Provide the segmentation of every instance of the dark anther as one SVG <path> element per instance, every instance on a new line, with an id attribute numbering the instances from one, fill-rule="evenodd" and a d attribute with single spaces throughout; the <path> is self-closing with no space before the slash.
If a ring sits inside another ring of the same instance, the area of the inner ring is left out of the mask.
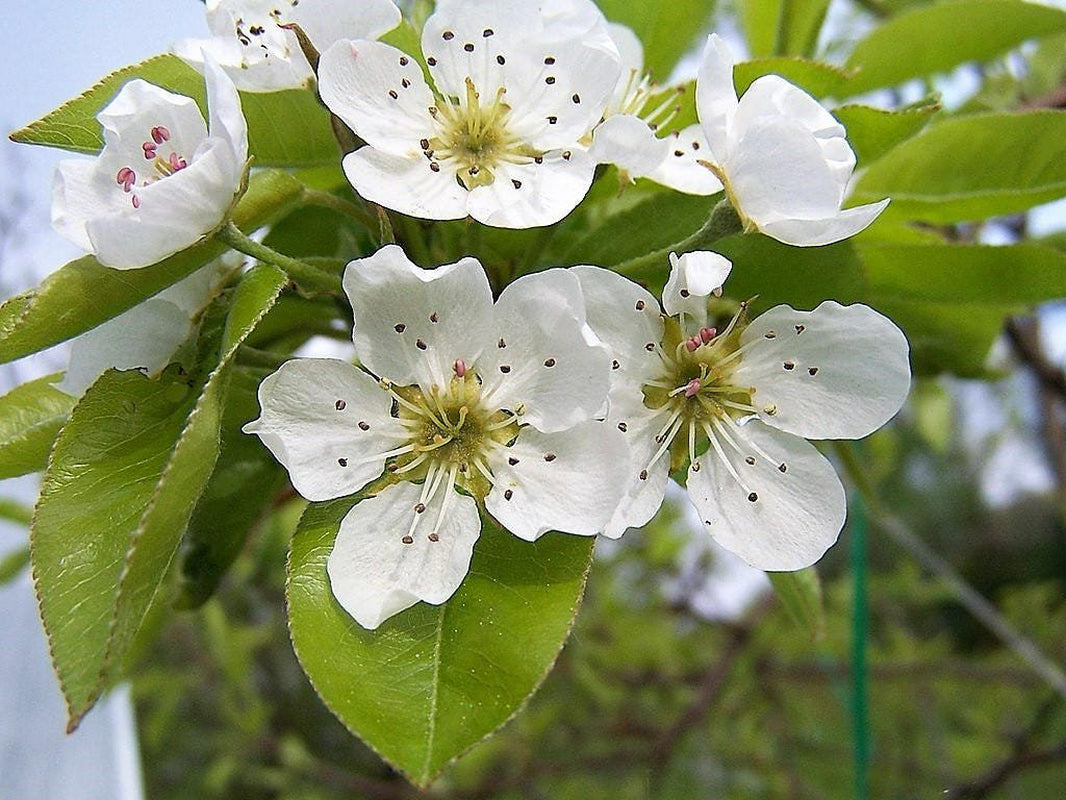
<path id="1" fill-rule="evenodd" d="M 394 325 L 394 330 L 398 333 L 403 333 L 406 328 L 406 324 L 401 323 Z"/>
<path id="2" fill-rule="evenodd" d="M 757 493 L 753 492 L 748 495 L 748 500 L 751 502 L 755 502 L 759 499 Z"/>
<path id="3" fill-rule="evenodd" d="M 370 426 L 367 422 L 363 421 L 358 422 L 358 426 L 361 430 L 366 431 L 370 430 Z"/>
<path id="4" fill-rule="evenodd" d="M 422 339 L 416 339 L 416 347 L 424 352 L 427 348 L 426 343 Z"/>
<path id="5" fill-rule="evenodd" d="M 519 459 L 516 458 L 512 456 L 508 458 L 508 462 L 511 466 L 515 466 L 519 463 Z"/>
<path id="6" fill-rule="evenodd" d="M 508 501 L 512 499 L 513 495 L 513 491 L 511 489 L 507 489 L 504 493 L 504 499 Z"/>
<path id="7" fill-rule="evenodd" d="M 556 360 L 550 357 L 544 361 L 544 366 L 548 368 L 555 366 Z"/>
<path id="8" fill-rule="evenodd" d="M 552 453 L 548 453 L 544 455 L 544 460 L 549 463 L 555 460 L 556 459 L 556 455 Z"/>
<path id="9" fill-rule="evenodd" d="M 787 361 L 783 363 L 783 368 L 790 371 L 795 368 L 795 362 Z"/>
<path id="10" fill-rule="evenodd" d="M 618 423 L 617 427 L 622 433 L 627 432 L 628 428 L 627 424 L 623 421 Z"/>
<path id="11" fill-rule="evenodd" d="M 339 466 L 343 467 L 347 467 L 349 461 L 345 458 L 338 458 L 338 462 Z"/>
<path id="12" fill-rule="evenodd" d="M 346 404 L 345 400 L 340 399 L 335 402 L 335 410 L 340 411 L 345 410 Z"/>
<path id="13" fill-rule="evenodd" d="M 512 368 L 508 365 L 500 365 L 499 369 L 501 373 L 506 374 L 510 373 L 511 369 Z"/>

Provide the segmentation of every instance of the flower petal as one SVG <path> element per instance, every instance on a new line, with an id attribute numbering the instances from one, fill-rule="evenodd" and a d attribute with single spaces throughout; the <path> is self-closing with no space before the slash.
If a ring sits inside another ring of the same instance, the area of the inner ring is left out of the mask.
<path id="1" fill-rule="evenodd" d="M 523 164 L 504 163 L 494 169 L 495 179 L 491 184 L 474 188 L 469 194 L 468 211 L 471 217 L 485 224 L 505 228 L 524 228 L 548 225 L 560 220 L 572 211 L 586 195 L 594 177 L 595 161 L 584 152 L 579 150 L 546 153 L 541 163 L 531 162 Z"/>
<path id="2" fill-rule="evenodd" d="M 331 587 L 337 601 L 362 627 L 373 630 L 388 618 L 420 601 L 439 605 L 450 598 L 467 574 L 474 545 L 480 533 L 480 520 L 474 499 L 451 491 L 447 512 L 438 528 L 436 542 L 427 538 L 441 511 L 446 492 L 439 492 L 425 503 L 425 512 L 416 515 L 414 508 L 420 497 L 421 486 L 405 482 L 385 488 L 380 494 L 357 503 L 341 522 L 337 538 L 326 565 Z M 412 540 L 409 545 L 402 541 L 409 532 Z"/>
<path id="3" fill-rule="evenodd" d="M 697 123 L 675 132 L 663 140 L 666 144 L 666 154 L 661 162 L 646 174 L 648 178 L 660 184 L 684 193 L 705 196 L 722 191 L 722 184 L 712 171 L 701 162 L 711 156 L 710 149 L 701 128 Z"/>
<path id="4" fill-rule="evenodd" d="M 308 87 L 313 80 L 313 73 L 300 51 L 292 33 L 277 31 L 278 39 L 285 42 L 290 51 L 290 58 L 262 57 L 261 52 L 250 53 L 233 34 L 233 26 L 222 35 L 217 35 L 210 38 L 181 38 L 171 46 L 171 51 L 191 67 L 202 72 L 206 60 L 213 60 L 225 71 L 238 89 L 248 92 L 268 92 Z"/>
<path id="5" fill-rule="evenodd" d="M 658 377 L 663 365 L 656 348 L 663 338 L 664 327 L 658 303 L 648 291 L 627 278 L 609 270 L 593 266 L 576 266 L 569 270 L 580 282 L 585 302 L 587 322 L 600 340 L 609 347 L 612 357 L 612 394 L 616 385 L 639 388 L 640 384 Z"/>
<path id="6" fill-rule="evenodd" d="M 299 24 L 320 53 L 340 39 L 376 39 L 398 26 L 401 21 L 401 10 L 390 0 L 300 0 L 299 4 L 294 4 L 284 20 Z"/>
<path id="7" fill-rule="evenodd" d="M 436 101 L 424 78 L 416 60 L 390 45 L 368 40 L 340 40 L 322 54 L 318 70 L 319 91 L 323 102 L 361 138 L 377 150 L 397 156 L 422 157 L 421 140 L 435 137 L 435 125 L 428 109 L 436 105 Z"/>
<path id="8" fill-rule="evenodd" d="M 599 163 L 616 165 L 622 173 L 632 179 L 645 176 L 655 170 L 668 156 L 669 143 L 665 140 L 657 138 L 647 123 L 635 115 L 625 114 L 615 114 L 596 127 L 589 153 L 592 158 Z"/>
<path id="9" fill-rule="evenodd" d="M 523 427 L 513 445 L 495 449 L 487 458 L 496 483 L 485 500 L 486 509 L 505 527 L 521 539 L 533 541 L 549 530 L 584 535 L 594 535 L 603 531 L 622 496 L 628 470 L 628 458 L 625 444 L 619 432 L 601 422 L 587 422 L 557 433 L 543 433 L 531 427 Z"/>
<path id="10" fill-rule="evenodd" d="M 459 219 L 467 216 L 468 193 L 457 181 L 454 174 L 444 171 L 436 172 L 431 169 L 430 162 L 421 155 L 408 157 L 392 155 L 367 146 L 346 155 L 342 162 L 345 174 L 354 189 L 364 198 L 404 214 L 424 219 L 444 220 Z"/>
<path id="11" fill-rule="evenodd" d="M 786 244 L 798 246 L 820 246 L 843 240 L 862 231 L 872 223 L 888 205 L 891 200 L 887 199 L 878 202 L 845 209 L 830 217 L 819 219 L 783 219 L 765 223 L 759 227 L 762 232 Z"/>
<path id="12" fill-rule="evenodd" d="M 414 265 L 399 246 L 389 244 L 371 256 L 349 262 L 342 282 L 353 308 L 355 325 L 353 335 L 356 352 L 362 363 L 377 376 L 401 385 L 419 384 L 428 391 L 433 385 L 444 386 L 453 376 L 453 365 L 457 359 L 473 365 L 487 343 L 493 340 L 494 323 L 491 290 L 483 268 L 476 259 L 468 258 L 429 271 Z"/>
<path id="13" fill-rule="evenodd" d="M 732 118 L 738 106 L 738 99 L 733 81 L 733 68 L 735 61 L 728 45 L 716 34 L 710 34 L 704 48 L 696 86 L 696 102 L 699 120 L 714 158 L 723 159 L 730 148 L 729 130 Z"/>
<path id="14" fill-rule="evenodd" d="M 323 501 L 352 494 L 383 473 L 385 454 L 406 438 L 404 428 L 391 414 L 392 399 L 371 377 L 347 362 L 333 359 L 295 359 L 287 362 L 260 384 L 258 395 L 262 416 L 244 426 L 244 432 L 256 434 L 288 472 L 294 488 L 309 501 Z"/>
<path id="15" fill-rule="evenodd" d="M 211 137 L 216 137 L 229 146 L 232 159 L 231 171 L 227 181 L 233 183 L 235 189 L 242 177 L 248 156 L 248 145 L 247 124 L 242 111 L 241 102 L 236 88 L 231 80 L 218 64 L 208 59 L 204 66 L 204 71 L 209 110 L 209 130 Z"/>
<path id="16" fill-rule="evenodd" d="M 105 145 L 100 157 L 100 169 L 113 177 L 121 167 L 129 166 L 137 173 L 150 168 L 142 144 L 149 139 L 153 127 L 162 126 L 166 128 L 171 138 L 166 145 L 188 158 L 209 133 L 198 105 L 192 98 L 172 93 L 141 79 L 135 79 L 125 84 L 116 96 L 97 116 L 103 130 Z"/>
<path id="17" fill-rule="evenodd" d="M 669 477 L 669 455 L 661 457 L 653 464 L 649 463 L 661 445 L 655 438 L 668 418 L 667 414 L 655 412 L 645 406 L 639 384 L 612 387 L 610 411 L 606 424 L 622 433 L 629 451 L 629 470 L 626 477 L 626 491 L 603 532 L 608 538 L 618 538 L 629 528 L 644 526 L 654 516 L 662 505 Z"/>
<path id="18" fill-rule="evenodd" d="M 683 313 L 690 315 L 700 327 L 707 321 L 707 296 L 720 291 L 732 268 L 732 263 L 722 255 L 711 251 L 693 251 L 679 256 L 670 254 L 671 269 L 668 281 L 663 291 L 663 309 L 671 316 Z"/>
<path id="19" fill-rule="evenodd" d="M 757 318 L 745 329 L 740 342 L 749 347 L 734 375 L 735 382 L 756 387 L 752 399 L 765 423 L 805 438 L 854 439 L 864 437 L 886 423 L 899 410 L 909 391 L 910 375 L 907 338 L 890 320 L 863 304 L 844 306 L 828 300 L 811 312 L 797 311 L 781 304 Z"/>
<path id="20" fill-rule="evenodd" d="M 729 187 L 739 206 L 738 211 L 763 229 L 764 225 L 784 219 L 821 219 L 835 215 L 840 208 L 841 189 L 836 176 L 824 158 L 820 147 L 814 136 L 798 122 L 782 116 L 765 116 L 756 120 L 742 132 L 721 167 L 728 177 Z"/>
<path id="21" fill-rule="evenodd" d="M 522 277 L 505 288 L 495 306 L 495 333 L 490 340 L 496 344 L 487 349 L 475 366 L 483 382 L 484 403 L 517 412 L 521 407 L 521 420 L 543 431 L 559 431 L 591 418 L 604 407 L 607 399 L 611 357 L 585 322 L 585 309 L 580 284 L 576 276 L 564 269 L 555 269 Z"/>
<path id="22" fill-rule="evenodd" d="M 733 428 L 733 436 L 742 451 L 738 453 L 727 444 L 722 445 L 723 454 L 744 483 L 739 483 L 712 447 L 691 466 L 688 473 L 688 494 L 700 514 L 706 530 L 724 547 L 759 569 L 774 571 L 790 571 L 804 568 L 816 562 L 837 539 L 846 515 L 846 499 L 843 487 L 831 463 L 804 439 L 775 430 L 753 419 L 745 425 Z"/>
<path id="23" fill-rule="evenodd" d="M 124 210 L 128 201 L 120 193 L 115 191 L 114 176 L 109 179 L 98 167 L 97 162 L 89 159 L 66 159 L 58 163 L 55 175 L 51 211 L 52 226 L 60 235 L 87 251 L 94 249 L 86 227 L 89 220 L 101 214 L 120 213 Z"/>
<path id="24" fill-rule="evenodd" d="M 608 33 L 619 54 L 620 60 L 620 76 L 611 100 L 610 108 L 615 109 L 625 98 L 629 90 L 640 82 L 643 73 L 644 63 L 644 55 L 642 42 L 632 29 L 620 23 L 608 22 Z"/>
<path id="25" fill-rule="evenodd" d="M 55 385 L 62 391 L 73 396 L 80 396 L 102 373 L 111 368 L 120 370 L 143 369 L 150 375 L 157 374 L 170 363 L 171 357 L 190 333 L 191 322 L 186 312 L 173 303 L 156 297 L 139 304 L 116 317 L 74 339 L 71 343 L 68 364 L 63 380 Z"/>

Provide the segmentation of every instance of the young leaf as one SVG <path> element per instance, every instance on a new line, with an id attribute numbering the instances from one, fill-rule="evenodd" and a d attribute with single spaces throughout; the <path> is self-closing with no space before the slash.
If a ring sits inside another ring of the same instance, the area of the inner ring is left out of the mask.
<path id="1" fill-rule="evenodd" d="M 84 394 L 57 440 L 44 481 L 31 532 L 31 554 L 41 616 L 48 635 L 53 663 L 68 707 L 68 729 L 73 730 L 113 678 L 159 588 L 218 455 L 221 406 L 233 353 L 273 302 L 287 279 L 276 267 L 262 267 L 249 273 L 241 284 L 254 284 L 251 290 L 237 289 L 222 335 L 222 351 L 215 367 L 201 384 L 171 367 L 154 381 L 135 371 L 106 373 Z"/>
<path id="2" fill-rule="evenodd" d="M 841 94 L 850 79 L 850 72 L 837 66 L 803 58 L 781 56 L 763 58 L 737 63 L 734 69 L 734 81 L 738 94 L 743 94 L 754 80 L 766 74 L 777 74 L 802 88 L 816 97 L 837 96 Z"/>
<path id="3" fill-rule="evenodd" d="M 673 68 L 683 55 L 697 42 L 697 38 L 709 24 L 716 0 L 674 0 L 670 3 L 632 2 L 628 0 L 596 0 L 599 6 L 610 21 L 624 24 L 631 28 L 643 43 L 645 68 L 657 81 L 663 82 L 668 79 Z"/>
<path id="4" fill-rule="evenodd" d="M 743 0 L 740 4 L 740 14 L 750 51 L 756 56 L 790 55 L 813 56 L 821 28 L 830 0 Z"/>
<path id="5" fill-rule="evenodd" d="M 1066 159 L 1061 158 L 1061 142 L 1066 140 L 1066 111 L 1038 111 L 1025 113 L 989 113 L 946 119 L 899 145 L 875 163 L 860 177 L 851 202 L 859 203 L 892 197 L 886 215 L 943 223 L 973 220 L 1017 212 L 1066 195 Z"/>
<path id="6" fill-rule="evenodd" d="M 52 445 L 62 426 L 66 421 L 74 405 L 75 399 L 51 385 L 62 376 L 57 374 L 40 378 L 17 387 L 0 399 L 0 480 L 39 471 L 45 468 Z"/>
<path id="7" fill-rule="evenodd" d="M 325 567 L 340 521 L 353 503 L 350 499 L 309 506 L 292 541 L 287 591 L 290 631 L 299 660 L 321 698 L 350 730 L 421 788 L 430 784 L 446 764 L 495 730 L 517 713 L 547 675 L 569 633 L 584 587 L 594 542 L 584 537 L 550 534 L 533 544 L 525 543 L 486 521 L 475 549 L 471 570 L 457 593 L 443 606 L 420 604 L 388 620 L 376 631 L 363 630 L 341 609 L 332 596 Z"/>
<path id="8" fill-rule="evenodd" d="M 225 246 L 209 240 L 205 241 L 156 265 L 135 270 L 116 270 L 101 266 L 91 255 L 80 258 L 51 274 L 35 289 L 11 298 L 0 305 L 0 363 L 12 361 L 72 338 L 116 316 L 179 280 L 224 252 Z M 270 170 L 253 176 L 248 191 L 234 210 L 233 218 L 240 227 L 252 230 L 285 213 L 296 202 L 302 189 L 301 183 L 285 173 Z"/>
<path id="9" fill-rule="evenodd" d="M 893 86 L 910 79 L 947 71 L 969 61 L 986 61 L 1030 39 L 1066 31 L 1066 11 L 1022 0 L 966 0 L 966 2 L 943 2 L 926 4 L 900 14 L 877 27 L 856 45 L 845 66 L 858 72 L 847 87 L 851 94 L 858 94 L 881 87 Z"/>
<path id="10" fill-rule="evenodd" d="M 930 122 L 941 107 L 936 101 L 925 105 L 894 111 L 890 111 L 860 104 L 850 104 L 835 108 L 832 113 L 846 128 L 848 141 L 855 152 L 860 166 L 865 166 L 875 161 L 898 144 L 916 135 Z"/>
<path id="11" fill-rule="evenodd" d="M 330 126 L 329 115 L 311 90 L 289 90 L 272 93 L 241 93 L 242 110 L 248 123 L 249 151 L 258 166 L 293 167 L 335 164 L 341 155 Z M 173 55 L 161 55 L 111 73 L 81 95 L 69 101 L 40 119 L 10 135 L 15 142 L 57 147 L 78 152 L 95 153 L 104 145 L 96 115 L 114 96 L 123 84 L 135 78 L 140 78 L 173 92 L 195 98 L 206 113 L 204 80 L 200 74 Z"/>

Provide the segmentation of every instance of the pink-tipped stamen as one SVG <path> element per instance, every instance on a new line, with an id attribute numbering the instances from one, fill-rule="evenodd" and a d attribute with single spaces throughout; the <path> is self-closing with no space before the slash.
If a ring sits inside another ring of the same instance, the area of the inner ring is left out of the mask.
<path id="1" fill-rule="evenodd" d="M 700 329 L 699 334 L 701 341 L 705 344 L 711 341 L 716 335 L 716 328 L 712 327 L 705 327 Z"/>
<path id="2" fill-rule="evenodd" d="M 124 167 L 119 170 L 116 176 L 116 182 L 123 187 L 124 192 L 130 192 L 132 186 L 136 181 L 136 175 L 133 170 L 128 167 Z"/>
<path id="3" fill-rule="evenodd" d="M 457 377 L 464 378 L 467 372 L 467 367 L 465 363 L 462 359 L 458 359 L 454 362 L 453 367 L 454 371 Z"/>
<path id="4" fill-rule="evenodd" d="M 187 167 L 187 163 L 185 159 L 181 157 L 176 153 L 171 152 L 168 163 L 172 170 L 176 172 Z"/>
<path id="5" fill-rule="evenodd" d="M 689 352 L 693 352 L 699 348 L 703 343 L 700 337 L 698 335 L 690 338 L 685 342 L 685 347 Z"/>
<path id="6" fill-rule="evenodd" d="M 168 129 L 163 126 L 156 126 L 151 129 L 150 134 L 153 141 L 158 145 L 170 139 L 171 135 Z"/>
<path id="7" fill-rule="evenodd" d="M 157 146 L 154 142 L 146 141 L 142 143 L 142 148 L 145 160 L 152 160 L 156 158 L 157 154 Z"/>
<path id="8" fill-rule="evenodd" d="M 132 204 L 135 209 L 139 209 L 141 204 L 138 196 L 133 194 L 132 199 Z"/>
<path id="9" fill-rule="evenodd" d="M 693 378 L 686 386 L 684 390 L 684 394 L 686 398 L 691 398 L 697 395 L 702 387 L 702 384 L 699 378 Z"/>

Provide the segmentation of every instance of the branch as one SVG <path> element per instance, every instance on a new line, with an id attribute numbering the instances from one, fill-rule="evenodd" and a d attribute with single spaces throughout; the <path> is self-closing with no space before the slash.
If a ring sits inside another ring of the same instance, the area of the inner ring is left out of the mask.
<path id="1" fill-rule="evenodd" d="M 1015 353 L 1019 360 L 1032 370 L 1042 385 L 1062 399 L 1066 399 L 1066 374 L 1048 359 L 1040 347 L 1035 331 L 1035 321 L 1030 317 L 1024 318 L 1014 317 L 1006 320 L 1005 331 Z"/>

